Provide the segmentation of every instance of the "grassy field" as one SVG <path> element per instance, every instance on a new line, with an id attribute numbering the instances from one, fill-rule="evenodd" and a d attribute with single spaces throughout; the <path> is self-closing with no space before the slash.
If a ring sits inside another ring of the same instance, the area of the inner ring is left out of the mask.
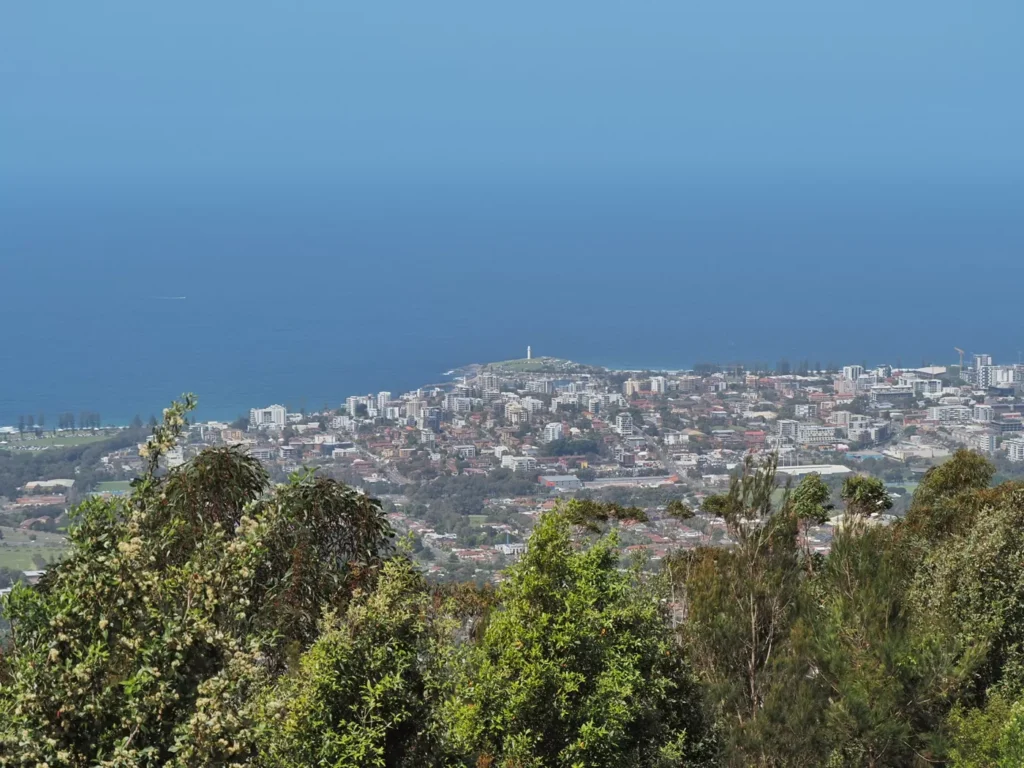
<path id="1" fill-rule="evenodd" d="M 487 522 L 489 516 L 485 515 L 480 515 L 472 514 L 468 516 L 471 525 L 476 526 L 480 526 Z"/>
<path id="2" fill-rule="evenodd" d="M 97 483 L 95 490 L 98 493 L 128 493 L 131 489 L 131 481 L 106 481 Z"/>
<path id="3" fill-rule="evenodd" d="M 587 367 L 567 360 L 550 357 L 537 357 L 529 359 L 510 360 L 486 364 L 485 368 L 527 373 L 553 373 L 566 372 L 585 369 Z"/>
<path id="4" fill-rule="evenodd" d="M 0 449 L 17 450 L 27 450 L 60 447 L 69 447 L 101 442 L 112 436 L 104 433 L 92 434 L 83 433 L 76 435 L 45 435 L 39 438 L 32 436 L 10 436 L 0 443 Z"/>
<path id="5" fill-rule="evenodd" d="M 893 488 L 897 487 L 901 487 L 905 489 L 909 495 L 913 495 L 916 489 L 920 484 L 916 482 L 908 482 L 906 483 L 887 483 L 887 487 Z"/>
<path id="6" fill-rule="evenodd" d="M 33 570 L 37 568 L 33 556 L 37 555 L 47 562 L 53 562 L 62 558 L 66 550 L 66 540 L 63 535 L 50 533 L 22 531 L 16 528 L 0 527 L 3 538 L 0 542 L 0 566 L 17 570 Z M 34 533 L 36 541 L 29 539 Z"/>

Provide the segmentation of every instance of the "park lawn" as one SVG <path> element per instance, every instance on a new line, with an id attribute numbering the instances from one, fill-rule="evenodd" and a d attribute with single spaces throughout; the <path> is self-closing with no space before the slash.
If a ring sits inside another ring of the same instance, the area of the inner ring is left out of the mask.
<path id="1" fill-rule="evenodd" d="M 38 554 L 46 563 L 55 562 L 63 558 L 67 550 L 67 540 L 62 534 L 37 531 L 24 531 L 18 528 L 0 527 L 0 533 L 3 537 L 0 541 L 0 566 L 21 571 L 38 569 L 33 557 Z M 30 540 L 33 534 L 36 541 Z"/>
<path id="2" fill-rule="evenodd" d="M 47 563 L 56 562 L 63 558 L 67 550 L 64 546 L 41 545 L 37 543 L 29 545 L 14 545 L 0 540 L 0 567 L 21 571 L 36 570 L 38 567 L 34 559 L 35 554 L 40 557 Z"/>
<path id="3" fill-rule="evenodd" d="M 524 358 L 513 360 L 509 360 L 487 364 L 484 368 L 495 369 L 501 369 L 525 373 L 557 372 L 577 367 L 579 365 L 571 361 L 558 358 L 546 357 L 536 357 L 529 359 Z"/>
<path id="4" fill-rule="evenodd" d="M 474 526 L 481 526 L 485 524 L 488 519 L 488 515 L 474 514 L 468 515 L 470 524 Z"/>
<path id="5" fill-rule="evenodd" d="M 31 542 L 38 545 L 49 546 L 63 549 L 66 545 L 66 538 L 63 534 L 38 531 L 23 530 L 19 528 L 7 527 L 0 527 L 0 533 L 3 537 L 0 541 L 0 545 L 9 544 L 26 544 Z M 30 538 L 34 535 L 35 539 Z"/>
<path id="6" fill-rule="evenodd" d="M 131 489 L 131 481 L 104 481 L 96 484 L 95 491 L 98 493 L 128 493 Z"/>
<path id="7" fill-rule="evenodd" d="M 919 482 L 909 482 L 905 483 L 899 482 L 892 482 L 890 483 L 886 483 L 887 487 L 891 488 L 900 487 L 905 489 L 908 495 L 913 495 L 919 485 Z"/>
<path id="8" fill-rule="evenodd" d="M 8 439 L 6 444 L 0 444 L 0 448 L 5 448 L 11 450 L 41 449 L 59 447 L 70 447 L 100 442 L 108 439 L 112 436 L 101 432 L 96 434 L 62 435 L 45 435 L 39 438 L 34 437 L 13 437 Z"/>

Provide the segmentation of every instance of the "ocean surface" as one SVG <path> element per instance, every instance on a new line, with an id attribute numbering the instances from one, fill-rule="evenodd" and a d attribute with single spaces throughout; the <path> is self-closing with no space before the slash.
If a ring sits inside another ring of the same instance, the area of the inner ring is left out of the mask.
<path id="1" fill-rule="evenodd" d="M 42 183 L 0 193 L 0 424 L 15 424 L 20 414 L 97 410 L 105 423 L 125 423 L 138 413 L 145 419 L 186 389 L 199 394 L 199 417 L 231 419 L 255 406 L 281 402 L 292 408 L 336 406 L 348 395 L 386 389 L 395 392 L 443 380 L 442 372 L 468 363 L 523 357 L 526 351 L 618 367 L 682 368 L 706 361 L 954 363 L 954 346 L 1015 362 L 1024 344 L 1024 183 L 617 180 L 551 183 L 298 182 Z"/>

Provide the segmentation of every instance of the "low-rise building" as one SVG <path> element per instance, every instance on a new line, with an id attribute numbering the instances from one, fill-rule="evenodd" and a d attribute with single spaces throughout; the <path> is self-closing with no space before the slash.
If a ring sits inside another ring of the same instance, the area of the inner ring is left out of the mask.
<path id="1" fill-rule="evenodd" d="M 566 474 L 568 475 L 543 475 L 538 478 L 541 483 L 558 491 L 564 491 L 568 492 L 582 489 L 582 483 L 576 475 Z"/>

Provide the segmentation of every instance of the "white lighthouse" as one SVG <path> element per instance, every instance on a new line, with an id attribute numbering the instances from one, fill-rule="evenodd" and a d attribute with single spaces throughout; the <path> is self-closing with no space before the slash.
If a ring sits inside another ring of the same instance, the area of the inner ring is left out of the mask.
<path id="1" fill-rule="evenodd" d="M 527 350 L 527 360 L 531 360 L 532 358 L 532 347 L 528 345 Z"/>

